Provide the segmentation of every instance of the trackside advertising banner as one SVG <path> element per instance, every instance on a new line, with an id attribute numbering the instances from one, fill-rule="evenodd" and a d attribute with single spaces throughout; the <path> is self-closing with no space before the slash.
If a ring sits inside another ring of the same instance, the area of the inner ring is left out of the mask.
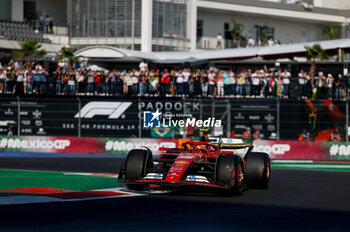
<path id="1" fill-rule="evenodd" d="M 47 137 L 45 136 L 41 137 L 34 136 L 8 137 L 0 136 L 0 151 L 15 152 L 34 152 L 57 153 L 95 154 L 125 154 L 132 149 L 140 149 L 145 146 L 152 150 L 155 154 L 159 151 L 159 147 L 163 147 L 176 148 L 178 145 L 178 139 L 132 139 L 110 138 L 96 138 L 86 137 L 82 138 L 74 137 Z"/>
<path id="2" fill-rule="evenodd" d="M 278 140 L 258 140 L 253 143 L 254 147 L 253 151 L 260 152 L 265 152 L 269 154 L 272 159 L 300 159 L 323 160 L 350 160 L 350 143 L 342 142 L 316 142 L 312 141 L 308 142 L 304 141 Z"/>
<path id="3" fill-rule="evenodd" d="M 139 149 L 143 147 L 147 147 L 151 149 L 153 153 L 158 154 L 161 147 L 177 148 L 182 141 L 181 139 L 146 139 L 114 138 L 100 138 L 82 137 L 84 138 L 72 137 L 32 136 L 10 137 L 0 136 L 0 151 L 13 152 L 32 152 L 55 153 L 91 154 L 115 154 L 126 155 L 132 149 Z M 254 142 L 254 151 L 268 153 L 272 159 L 297 159 L 330 160 L 350 160 L 350 143 L 342 142 L 304 142 L 285 140 L 259 140 Z"/>

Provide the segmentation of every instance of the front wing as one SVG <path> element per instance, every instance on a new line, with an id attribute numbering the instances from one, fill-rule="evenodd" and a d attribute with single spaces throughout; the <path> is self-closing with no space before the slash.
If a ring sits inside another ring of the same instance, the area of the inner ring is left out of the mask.
<path id="1" fill-rule="evenodd" d="M 152 184 L 161 186 L 162 188 L 171 190 L 176 189 L 184 188 L 197 189 L 209 189 L 207 190 L 214 189 L 229 189 L 229 185 L 222 185 L 218 183 L 210 183 L 191 181 L 185 181 L 171 182 L 164 180 L 144 179 L 138 179 L 140 180 L 135 180 L 126 182 L 126 184 L 138 184 L 143 185 L 147 184 L 148 185 Z"/>

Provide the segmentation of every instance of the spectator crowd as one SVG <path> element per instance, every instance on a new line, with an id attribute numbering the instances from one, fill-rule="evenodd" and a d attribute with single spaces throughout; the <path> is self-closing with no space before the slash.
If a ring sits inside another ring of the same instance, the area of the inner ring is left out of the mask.
<path id="1" fill-rule="evenodd" d="M 78 63 L 71 64 L 55 65 L 54 70 L 50 72 L 48 65 L 32 62 L 28 65 L 23 65 L 19 58 L 15 62 L 11 60 L 7 65 L 0 65 L 0 94 L 46 94 L 49 87 L 56 95 L 112 95 L 144 96 L 183 97 L 225 97 L 248 98 L 262 98 L 273 97 L 286 98 L 290 97 L 290 86 L 293 79 L 298 85 L 300 99 L 308 99 L 331 98 L 339 100 L 346 99 L 350 82 L 348 78 L 341 75 L 335 76 L 320 72 L 314 75 L 301 70 L 298 76 L 292 76 L 288 70 L 275 68 L 269 69 L 265 66 L 259 70 L 248 69 L 235 72 L 228 70 L 218 70 L 213 68 L 208 70 L 196 70 L 192 71 L 188 68 L 176 70 L 149 70 L 147 63 L 141 62 L 138 69 L 126 70 L 119 70 L 113 69 L 112 71 L 92 70 L 88 68 L 84 68 Z"/>

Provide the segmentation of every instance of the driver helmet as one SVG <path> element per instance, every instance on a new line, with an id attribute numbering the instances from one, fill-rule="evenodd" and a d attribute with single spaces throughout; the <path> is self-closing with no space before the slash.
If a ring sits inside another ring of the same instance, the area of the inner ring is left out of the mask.
<path id="1" fill-rule="evenodd" d="M 202 135 L 200 141 L 204 142 L 208 142 L 208 136 L 204 135 Z"/>

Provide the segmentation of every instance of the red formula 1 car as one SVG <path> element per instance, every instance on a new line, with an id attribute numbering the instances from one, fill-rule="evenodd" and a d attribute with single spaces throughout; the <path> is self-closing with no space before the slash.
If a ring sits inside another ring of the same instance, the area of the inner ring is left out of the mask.
<path id="1" fill-rule="evenodd" d="M 163 152 L 158 159 L 153 159 L 152 152 L 148 149 L 134 149 L 129 152 L 125 162 L 120 169 L 118 181 L 126 184 L 129 189 L 136 190 L 144 190 L 151 184 L 159 185 L 163 189 L 177 192 L 196 191 L 216 191 L 231 195 L 236 194 L 240 194 L 248 188 L 252 187 L 267 188 L 270 178 L 271 171 L 270 166 L 270 159 L 268 154 L 259 152 L 250 152 L 253 148 L 252 144 L 253 140 L 248 140 L 224 138 L 208 138 L 204 136 L 200 141 L 191 141 L 183 143 L 180 148 L 173 149 L 165 148 L 160 148 Z M 238 155 L 237 151 L 243 151 L 244 154 Z"/>

